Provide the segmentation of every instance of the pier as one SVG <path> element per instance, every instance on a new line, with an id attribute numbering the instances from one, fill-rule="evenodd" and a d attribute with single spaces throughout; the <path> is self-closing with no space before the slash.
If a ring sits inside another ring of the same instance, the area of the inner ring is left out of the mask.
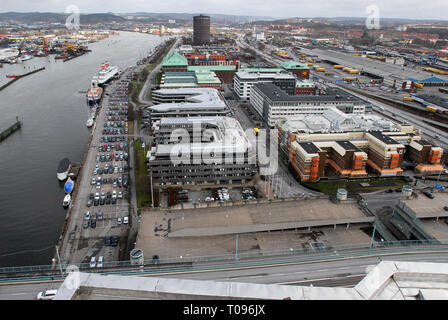
<path id="1" fill-rule="evenodd" d="M 0 142 L 4 140 L 13 133 L 21 128 L 22 124 L 21 120 L 20 122 L 17 116 L 16 118 L 16 123 L 15 123 L 11 126 L 5 130 L 0 133 Z"/>
<path id="2" fill-rule="evenodd" d="M 45 69 L 45 67 L 43 67 L 38 69 L 37 69 L 30 72 L 26 73 L 22 75 L 20 75 L 10 81 L 4 85 L 0 87 L 0 91 L 1 91 L 16 81 L 22 78 L 30 75 L 36 73 Z"/>

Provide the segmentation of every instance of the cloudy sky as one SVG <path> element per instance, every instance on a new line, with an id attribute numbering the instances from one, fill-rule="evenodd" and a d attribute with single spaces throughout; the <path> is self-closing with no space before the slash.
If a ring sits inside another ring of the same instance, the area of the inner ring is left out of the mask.
<path id="1" fill-rule="evenodd" d="M 123 13 L 132 12 L 156 12 L 199 13 L 218 13 L 240 15 L 282 17 L 339 17 L 343 16 L 354 17 L 367 16 L 366 8 L 372 5 L 379 6 L 381 17 L 431 19 L 448 19 L 448 0 L 377 0 L 373 1 L 367 0 L 161 0 L 53 0 L 0 0 L 0 12 L 16 11 L 21 12 L 39 11 L 44 12 L 64 12 L 69 5 L 76 5 L 82 13 L 105 12 Z"/>

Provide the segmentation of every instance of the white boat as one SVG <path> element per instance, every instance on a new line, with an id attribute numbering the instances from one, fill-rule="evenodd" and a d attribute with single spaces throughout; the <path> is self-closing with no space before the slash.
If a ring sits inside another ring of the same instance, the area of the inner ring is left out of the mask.
<path id="1" fill-rule="evenodd" d="M 98 73 L 98 74 L 92 77 L 92 83 L 96 83 L 99 85 L 97 86 L 102 86 L 110 82 L 114 77 L 118 75 L 118 67 L 109 65 L 109 62 L 105 62 L 105 63 L 101 65 L 101 69 Z"/>
<path id="2" fill-rule="evenodd" d="M 71 202 L 71 196 L 70 194 L 66 194 L 66 196 L 64 198 L 63 203 L 63 207 L 65 208 L 69 206 Z"/>
<path id="3" fill-rule="evenodd" d="M 65 158 L 61 160 L 58 166 L 57 172 L 57 176 L 58 180 L 63 181 L 68 178 L 68 173 L 70 169 L 70 162 L 68 158 Z"/>
<path id="4" fill-rule="evenodd" d="M 92 127 L 94 123 L 94 120 L 91 118 L 89 118 L 86 123 L 87 128 L 88 127 Z"/>
<path id="5" fill-rule="evenodd" d="M 25 61 L 29 60 L 35 57 L 27 55 L 22 55 L 24 56 L 20 56 L 22 57 L 20 58 L 22 62 Z"/>

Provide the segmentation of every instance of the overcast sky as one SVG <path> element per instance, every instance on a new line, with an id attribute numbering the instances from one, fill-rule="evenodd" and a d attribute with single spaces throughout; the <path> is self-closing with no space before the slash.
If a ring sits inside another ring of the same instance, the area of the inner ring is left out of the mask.
<path id="1" fill-rule="evenodd" d="M 364 0 L 156 0 L 43 0 L 0 0 L 0 12 L 16 11 L 21 12 L 39 11 L 44 12 L 64 12 L 69 5 L 76 5 L 82 13 L 114 12 L 115 13 L 148 12 L 205 13 L 211 14 L 218 13 L 238 15 L 284 17 L 342 17 L 357 17 L 366 16 L 366 8 L 371 5 L 378 5 L 381 17 L 395 18 L 440 19 L 448 19 L 448 0 L 378 0 L 374 1 Z"/>

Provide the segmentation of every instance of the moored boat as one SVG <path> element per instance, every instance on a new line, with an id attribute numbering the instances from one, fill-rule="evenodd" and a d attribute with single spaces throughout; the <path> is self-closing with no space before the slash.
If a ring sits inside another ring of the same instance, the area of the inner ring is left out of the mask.
<path id="1" fill-rule="evenodd" d="M 69 177 L 66 182 L 64 186 L 64 192 L 68 194 L 71 194 L 72 190 L 73 192 L 74 185 L 74 181 Z"/>
<path id="2" fill-rule="evenodd" d="M 61 160 L 58 166 L 57 173 L 57 177 L 60 181 L 64 181 L 68 177 L 68 173 L 70 168 L 70 162 L 68 158 L 65 158 Z"/>
<path id="3" fill-rule="evenodd" d="M 71 196 L 70 194 L 66 194 L 66 196 L 64 198 L 63 203 L 63 207 L 66 208 L 70 205 L 71 201 Z"/>

